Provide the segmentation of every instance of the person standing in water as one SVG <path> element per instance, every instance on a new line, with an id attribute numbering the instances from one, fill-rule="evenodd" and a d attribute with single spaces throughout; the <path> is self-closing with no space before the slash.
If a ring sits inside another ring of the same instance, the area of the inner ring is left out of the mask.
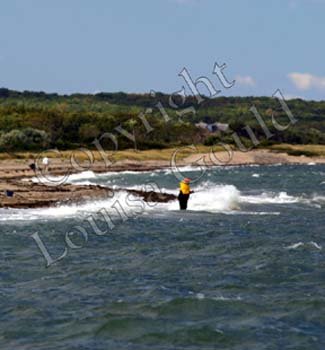
<path id="1" fill-rule="evenodd" d="M 187 208 L 188 199 L 189 199 L 191 193 L 193 193 L 194 192 L 190 190 L 190 185 L 191 179 L 187 178 L 184 178 L 180 183 L 180 191 L 178 197 L 179 202 L 181 211 L 182 210 L 186 210 Z"/>

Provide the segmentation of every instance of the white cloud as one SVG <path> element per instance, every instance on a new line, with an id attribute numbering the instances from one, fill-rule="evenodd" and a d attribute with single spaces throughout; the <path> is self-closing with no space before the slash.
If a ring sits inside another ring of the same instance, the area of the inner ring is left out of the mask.
<path id="1" fill-rule="evenodd" d="M 240 84 L 238 85 L 248 86 L 252 87 L 256 85 L 256 83 L 253 77 L 249 76 L 241 76 L 239 75 L 235 77 L 236 83 Z"/>
<path id="2" fill-rule="evenodd" d="M 317 76 L 307 73 L 300 73 L 294 72 L 296 73 L 289 73 L 288 77 L 296 87 L 297 89 L 302 90 L 309 90 L 313 88 L 321 89 L 325 89 L 325 77 L 321 77 Z"/>

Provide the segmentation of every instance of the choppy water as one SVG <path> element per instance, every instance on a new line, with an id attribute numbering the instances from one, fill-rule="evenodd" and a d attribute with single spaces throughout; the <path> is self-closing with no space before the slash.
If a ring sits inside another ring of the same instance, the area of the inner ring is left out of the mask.
<path id="1" fill-rule="evenodd" d="M 325 349 L 325 232 L 325 166 L 260 166 L 256 167 L 234 167 L 210 169 L 193 187 L 196 192 L 191 198 L 188 212 L 179 212 L 177 203 L 161 204 L 151 207 L 118 191 L 113 198 L 77 206 L 35 210 L 0 210 L 1 277 L 0 282 L 0 349 L 96 349 L 250 349 Z M 177 181 L 170 170 L 160 172 L 105 174 L 99 176 L 89 173 L 73 176 L 72 183 L 96 183 L 109 186 L 140 188 L 144 183 L 153 182 L 165 191 L 177 194 Z M 69 249 L 65 258 L 47 268 L 45 259 L 32 236 L 36 231 L 53 259 L 61 255 L 68 243 L 83 246 L 79 249 Z M 95 214 L 105 208 L 114 226 L 109 227 L 103 216 Z M 189 168 L 185 174 L 195 179 L 200 173 Z M 82 234 L 75 226 L 84 228 L 89 237 L 87 242 Z M 121 217 L 114 208 L 121 205 L 125 211 Z M 95 225 L 90 225 L 90 217 Z"/>

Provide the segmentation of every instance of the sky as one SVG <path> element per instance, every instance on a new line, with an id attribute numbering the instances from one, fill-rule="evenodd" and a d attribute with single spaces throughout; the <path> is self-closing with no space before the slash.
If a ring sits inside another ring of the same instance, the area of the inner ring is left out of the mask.
<path id="1" fill-rule="evenodd" d="M 244 96 L 271 96 L 279 88 L 286 98 L 324 99 L 325 89 L 325 47 L 324 43 L 325 25 L 325 0 L 127 0 L 3 0 L 1 4 L 0 21 L 0 86 L 12 89 L 54 92 L 62 94 L 80 93 L 114 92 L 119 91 L 139 93 L 147 93 L 152 90 L 172 93 L 179 90 L 184 86 L 189 94 L 188 84 L 180 74 L 185 67 L 194 83 L 199 76 L 208 78 L 221 95 Z M 216 63 L 220 65 L 225 64 L 224 75 L 229 82 L 236 81 L 232 87 L 225 87 L 213 72 Z M 203 84 L 197 84 L 199 91 L 206 94 L 210 93 Z"/>

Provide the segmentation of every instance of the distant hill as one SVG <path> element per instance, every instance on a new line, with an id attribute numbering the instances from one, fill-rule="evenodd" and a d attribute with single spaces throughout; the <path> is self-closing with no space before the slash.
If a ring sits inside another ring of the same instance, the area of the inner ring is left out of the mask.
<path id="1" fill-rule="evenodd" d="M 82 94 L 61 95 L 54 93 L 24 91 L 22 92 L 0 88 L 0 150 L 32 150 L 53 147 L 64 149 L 83 147 L 94 147 L 93 141 L 106 133 L 106 137 L 100 139 L 103 148 L 116 149 L 116 143 L 119 149 L 134 147 L 139 149 L 160 148 L 197 143 L 214 144 L 221 141 L 233 143 L 237 140 L 233 133 L 248 147 L 258 139 L 258 145 L 267 145 L 277 143 L 308 144 L 325 144 L 325 101 L 307 101 L 299 99 L 285 101 L 296 122 L 291 123 L 286 110 L 277 99 L 268 97 L 220 97 L 213 99 L 205 98 L 199 105 L 196 96 L 187 97 L 184 102 L 180 96 L 176 97 L 157 92 L 154 97 L 149 94 L 127 94 L 122 92 L 112 93 Z M 194 125 L 212 124 L 216 122 L 230 125 L 226 132 L 209 132 L 209 130 Z M 255 107 L 255 114 L 259 114 L 263 121 L 258 121 L 251 108 Z M 265 132 L 267 126 L 269 133 Z"/>

